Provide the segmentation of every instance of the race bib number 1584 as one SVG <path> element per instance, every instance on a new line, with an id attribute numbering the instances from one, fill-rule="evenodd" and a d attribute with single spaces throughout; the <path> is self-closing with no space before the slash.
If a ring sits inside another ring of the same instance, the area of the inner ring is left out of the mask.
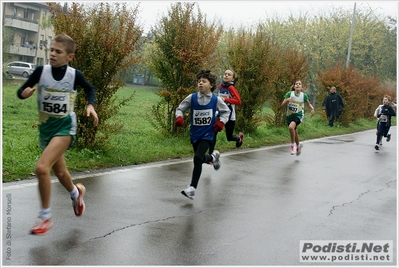
<path id="1" fill-rule="evenodd" d="M 59 115 L 65 115 L 69 112 L 70 98 L 69 93 L 55 92 L 46 92 L 46 93 L 42 95 L 42 97 L 40 101 L 40 111 L 48 114 Z"/>

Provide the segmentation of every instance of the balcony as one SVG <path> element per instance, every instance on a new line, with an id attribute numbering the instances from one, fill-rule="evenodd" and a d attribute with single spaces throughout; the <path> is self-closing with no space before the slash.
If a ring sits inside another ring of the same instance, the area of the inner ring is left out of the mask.
<path id="1" fill-rule="evenodd" d="M 36 22 L 32 20 L 27 19 L 20 17 L 9 15 L 5 15 L 5 19 L 4 26 L 11 27 L 12 27 L 25 30 L 34 32 L 38 32 L 39 30 L 39 24 Z"/>
<path id="2" fill-rule="evenodd" d="M 26 56 L 30 56 L 34 57 L 36 56 L 36 52 L 37 48 L 33 48 L 33 46 L 27 47 L 26 47 L 19 45 L 12 45 L 9 52 L 12 54 L 14 54 Z"/>

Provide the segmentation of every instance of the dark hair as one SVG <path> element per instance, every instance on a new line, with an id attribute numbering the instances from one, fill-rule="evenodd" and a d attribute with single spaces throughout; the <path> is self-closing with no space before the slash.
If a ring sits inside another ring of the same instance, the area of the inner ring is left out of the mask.
<path id="1" fill-rule="evenodd" d="M 53 41 L 61 43 L 63 43 L 65 47 L 65 49 L 68 54 L 71 53 L 75 53 L 76 47 L 76 45 L 73 39 L 69 36 L 63 33 L 59 34 L 53 39 Z"/>
<path id="2" fill-rule="evenodd" d="M 202 78 L 209 80 L 209 81 L 212 86 L 211 91 L 213 92 L 216 88 L 217 76 L 214 74 L 209 70 L 201 70 L 196 76 L 197 82 Z"/>

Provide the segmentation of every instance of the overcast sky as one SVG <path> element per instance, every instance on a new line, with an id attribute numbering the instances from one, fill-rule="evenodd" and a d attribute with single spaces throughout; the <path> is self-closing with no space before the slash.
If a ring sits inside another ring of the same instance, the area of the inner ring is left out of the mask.
<path id="1" fill-rule="evenodd" d="M 362 1 L 194 1 L 197 2 L 202 13 L 206 15 L 207 20 L 220 19 L 225 27 L 244 25 L 254 25 L 259 21 L 266 18 L 282 17 L 290 15 L 305 14 L 314 15 L 321 14 L 328 9 L 341 7 L 347 10 L 353 11 L 355 2 L 356 2 L 356 10 L 362 10 L 371 9 L 377 16 L 383 14 L 397 17 L 398 11 L 398 1 L 370 1 L 366 2 Z M 136 5 L 139 4 L 139 19 L 144 28 L 144 32 L 149 31 L 162 15 L 166 15 L 171 4 L 178 1 L 134 1 L 129 3 Z"/>

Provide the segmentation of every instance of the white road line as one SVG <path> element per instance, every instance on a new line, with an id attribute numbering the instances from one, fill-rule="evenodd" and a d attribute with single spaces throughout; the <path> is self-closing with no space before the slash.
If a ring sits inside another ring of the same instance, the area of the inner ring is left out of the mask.
<path id="1" fill-rule="evenodd" d="M 86 178 L 93 177 L 97 177 L 107 175 L 117 174 L 131 171 L 144 169 L 151 168 L 157 168 L 174 164 L 184 163 L 192 161 L 192 158 L 184 158 L 186 159 L 167 160 L 164 162 L 155 163 L 141 164 L 136 166 L 126 167 L 109 171 L 97 172 L 84 174 L 72 175 L 73 180 Z M 283 147 L 287 146 L 287 144 L 282 144 L 278 145 L 272 146 L 267 146 L 259 148 L 253 149 L 249 148 L 236 151 L 225 152 L 221 155 L 234 155 L 246 153 L 250 152 L 254 152 Z M 7 190 L 17 189 L 34 186 L 37 186 L 37 182 L 36 180 L 33 182 L 29 182 L 25 183 L 20 181 L 16 182 L 3 183 L 2 191 Z M 303 141 L 302 143 L 313 142 L 318 140 L 332 138 L 337 136 L 330 136 L 321 138 L 308 140 Z M 346 136 L 355 134 L 357 133 L 349 133 L 351 134 L 337 135 L 338 137 Z M 52 178 L 51 183 L 59 182 L 57 178 Z M 12 185 L 4 185 L 6 184 L 14 184 Z M 375 131 L 373 130 L 365 130 L 368 131 Z"/>

